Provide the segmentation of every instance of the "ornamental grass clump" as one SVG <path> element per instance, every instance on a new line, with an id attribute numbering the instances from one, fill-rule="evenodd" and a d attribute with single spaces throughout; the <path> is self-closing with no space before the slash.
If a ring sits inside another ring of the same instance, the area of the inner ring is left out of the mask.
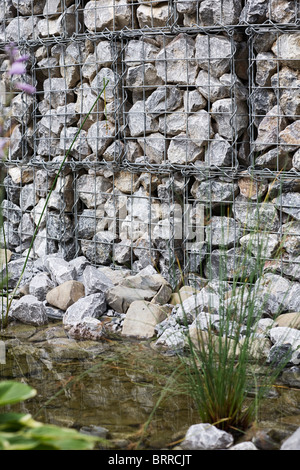
<path id="1" fill-rule="evenodd" d="M 269 293 L 262 300 L 260 287 L 267 261 L 266 232 L 254 229 L 252 235 L 242 250 L 236 250 L 233 274 L 228 281 L 228 272 L 231 265 L 226 249 L 220 250 L 219 279 L 214 281 L 217 286 L 220 303 L 217 316 L 214 306 L 206 312 L 207 326 L 197 325 L 197 319 L 204 315 L 204 312 L 197 312 L 196 318 L 192 325 L 186 321 L 187 335 L 187 353 L 180 356 L 185 366 L 185 379 L 188 392 L 194 399 L 201 421 L 215 425 L 223 430 L 233 432 L 243 432 L 256 421 L 259 407 L 291 357 L 288 353 L 278 361 L 275 354 L 270 361 L 268 339 L 266 334 L 258 330 L 258 323 L 264 316 L 264 306 L 268 303 Z M 280 257 L 280 244 L 274 257 Z M 223 227 L 225 237 L 227 228 Z"/>

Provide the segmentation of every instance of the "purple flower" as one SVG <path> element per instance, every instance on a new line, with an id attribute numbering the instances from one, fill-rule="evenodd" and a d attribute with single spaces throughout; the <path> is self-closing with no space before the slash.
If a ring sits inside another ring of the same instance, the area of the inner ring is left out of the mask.
<path id="1" fill-rule="evenodd" d="M 29 84 L 23 82 L 20 82 L 16 83 L 16 88 L 25 92 L 26 93 L 31 95 L 35 93 L 36 92 L 36 88 L 33 86 Z"/>
<path id="2" fill-rule="evenodd" d="M 12 75 L 21 75 L 25 74 L 26 70 L 26 69 L 25 65 L 21 62 L 13 62 L 9 71 L 9 74 Z"/>
<path id="3" fill-rule="evenodd" d="M 8 140 L 9 139 L 5 138 L 0 137 L 0 159 L 3 159 L 4 155 L 4 150 L 7 144 Z"/>

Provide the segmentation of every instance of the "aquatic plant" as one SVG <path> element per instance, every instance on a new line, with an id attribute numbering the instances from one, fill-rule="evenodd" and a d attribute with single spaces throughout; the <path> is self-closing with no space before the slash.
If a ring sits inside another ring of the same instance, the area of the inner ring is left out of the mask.
<path id="1" fill-rule="evenodd" d="M 73 429 L 66 428 L 53 425 L 46 425 L 36 420 L 29 414 L 11 412 L 0 412 L 0 450 L 92 450 L 99 438 L 83 434 Z M 26 384 L 13 381 L 0 381 L 0 407 L 17 404 L 33 397 L 36 395 L 36 390 Z"/>
<path id="2" fill-rule="evenodd" d="M 218 322 L 215 321 L 216 306 L 211 306 L 206 313 L 207 327 L 197 326 L 197 320 L 200 310 L 195 315 L 195 321 L 192 327 L 188 321 L 188 311 L 184 312 L 184 321 L 187 331 L 186 353 L 178 355 L 185 367 L 185 378 L 187 391 L 194 399 L 202 422 L 213 424 L 223 430 L 234 432 L 243 432 L 255 422 L 260 405 L 290 359 L 290 350 L 279 359 L 275 354 L 272 358 L 266 357 L 265 343 L 267 339 L 263 333 L 258 334 L 258 321 L 264 317 L 264 308 L 268 301 L 270 294 L 261 299 L 261 282 L 268 258 L 266 254 L 266 230 L 258 227 L 253 230 L 248 242 L 241 251 L 236 250 L 234 269 L 229 283 L 228 280 L 229 261 L 226 249 L 220 250 L 219 277 L 217 281 L 220 304 L 218 310 Z M 280 256 L 282 241 L 273 257 L 277 260 Z M 224 226 L 222 230 L 225 238 L 228 228 Z M 184 310 L 184 301 L 180 305 Z"/>

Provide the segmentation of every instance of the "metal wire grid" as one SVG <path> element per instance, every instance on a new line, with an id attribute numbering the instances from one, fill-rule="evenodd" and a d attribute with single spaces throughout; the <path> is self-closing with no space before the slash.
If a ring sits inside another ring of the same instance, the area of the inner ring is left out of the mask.
<path id="1" fill-rule="evenodd" d="M 32 190 L 43 200 L 42 192 L 49 190 L 51 180 L 68 145 L 67 131 L 73 124 L 78 125 L 85 113 L 86 97 L 84 93 L 95 77 L 89 75 L 89 65 L 98 64 L 97 46 L 109 41 L 115 53 L 109 67 L 118 78 L 114 85 L 113 100 L 106 103 L 106 110 L 101 100 L 91 118 L 91 122 L 109 124 L 109 110 L 115 126 L 113 137 L 114 145 L 107 157 L 83 153 L 82 135 L 79 148 L 70 158 L 60 182 L 59 201 L 49 207 L 36 249 L 38 254 L 60 250 L 67 259 L 84 253 L 95 264 L 113 264 L 138 271 L 151 260 L 163 272 L 171 273 L 174 283 L 184 274 L 191 272 L 209 277 L 209 273 L 205 268 L 205 259 L 213 257 L 215 247 L 211 242 L 204 245 L 187 231 L 184 224 L 179 237 L 175 233 L 175 226 L 198 204 L 205 207 L 205 217 L 195 227 L 205 233 L 207 223 L 217 214 L 230 214 L 236 204 L 237 188 L 236 181 L 242 176 L 250 175 L 255 184 L 262 178 L 273 179 L 277 176 L 277 186 L 279 195 L 282 187 L 290 188 L 290 181 L 298 176 L 295 167 L 278 175 L 279 167 L 255 169 L 255 157 L 253 147 L 257 131 L 257 120 L 262 118 L 253 108 L 251 100 L 256 90 L 267 87 L 257 86 L 255 72 L 257 51 L 253 47 L 257 33 L 263 29 L 249 29 L 247 33 L 249 54 L 249 87 L 250 121 L 248 129 L 251 147 L 250 158 L 246 153 L 243 161 L 239 148 L 247 143 L 245 137 L 234 134 L 230 140 L 232 156 L 228 167 L 206 165 L 204 161 L 188 162 L 189 153 L 185 147 L 185 160 L 182 164 L 170 163 L 166 147 L 159 162 L 151 162 L 147 156 L 145 121 L 140 137 L 128 133 L 130 110 L 139 100 L 142 104 L 137 114 L 147 118 L 146 101 L 156 89 L 148 82 L 146 71 L 151 70 L 152 60 L 146 60 L 145 48 L 155 42 L 164 53 L 159 62 L 164 66 L 161 85 L 165 101 L 170 90 L 179 90 L 183 95 L 195 90 L 194 82 L 189 82 L 189 73 L 195 59 L 187 54 L 190 37 L 196 38 L 197 33 L 183 37 L 185 54 L 176 61 L 186 77 L 184 83 L 174 83 L 169 74 L 166 47 L 172 43 L 174 36 L 163 31 L 154 39 L 154 30 L 147 34 L 139 34 L 139 41 L 142 45 L 142 59 L 132 64 L 126 55 L 129 43 L 137 38 L 130 36 L 113 37 L 97 33 L 94 41 L 89 33 L 85 38 L 85 48 L 89 48 L 87 57 L 82 57 L 82 43 L 73 36 L 71 40 L 40 41 L 29 45 L 34 56 L 33 74 L 38 83 L 50 82 L 48 97 L 48 115 L 44 114 L 45 99 L 33 104 L 33 122 L 32 131 L 22 117 L 19 130 L 23 137 L 19 152 L 5 164 L 25 174 L 24 162 L 32 170 Z M 237 80 L 235 72 L 237 47 L 241 44 L 235 42 L 234 30 L 224 31 L 231 43 L 229 89 L 229 97 L 233 105 L 228 119 L 235 131 Z M 23 213 L 22 224 L 14 225 L 8 238 L 12 240 L 16 232 L 21 233 L 22 243 L 10 242 L 13 249 L 23 254 L 30 237 L 30 228 L 25 228 L 26 214 L 32 215 L 31 211 L 38 212 L 36 200 L 34 206 L 20 207 Z M 15 195 L 29 184 L 21 177 L 19 184 L 8 175 L 5 182 L 8 194 Z M 212 185 L 220 179 L 228 183 L 226 195 L 218 199 L 212 200 Z M 160 115 L 164 141 L 173 140 L 166 128 L 170 110 L 165 106 Z M 131 86 L 129 68 L 142 70 L 140 84 Z M 153 244 L 153 230 L 160 221 L 160 228 L 167 228 L 165 238 L 157 237 Z M 121 170 L 127 174 L 125 198 L 119 188 Z M 199 34 L 208 38 L 208 43 L 220 33 L 200 29 Z M 134 201 L 141 205 L 145 213 L 140 221 L 135 210 Z M 70 46 L 78 52 L 77 59 L 68 60 L 69 54 L 65 52 Z M 98 232 L 106 232 L 109 225 L 114 236 L 110 238 L 95 236 Z M 153 215 L 152 208 L 161 205 L 163 200 L 165 205 L 158 218 Z M 60 113 L 51 103 L 61 93 Z M 39 195 L 35 189 L 40 177 L 44 183 L 43 190 Z M 233 256 L 238 252 L 239 240 L 237 236 L 233 243 Z M 87 196 L 94 198 L 99 195 L 99 204 L 87 203 Z M 80 192 L 80 183 L 88 178 L 89 187 Z M 172 114 L 190 116 L 189 109 L 178 112 L 176 108 Z M 217 86 L 212 82 L 213 72 L 206 87 L 210 91 Z M 75 117 L 70 105 L 75 99 L 75 88 L 77 96 Z M 127 226 L 120 211 L 126 203 Z M 134 240 L 127 231 L 137 228 L 135 236 L 143 235 Z M 25 130 L 30 137 L 32 144 L 24 143 Z M 281 220 L 284 216 L 281 199 L 278 206 Z M 268 33 L 279 35 L 281 30 L 266 29 Z M 38 90 L 41 97 L 46 95 L 44 86 Z M 96 149 L 100 138 L 98 129 L 95 137 Z M 240 161 L 248 171 L 241 175 Z M 209 115 L 212 104 L 209 97 L 207 108 Z M 55 83 L 54 78 L 60 78 L 61 88 Z M 58 131 L 53 134 L 53 127 L 58 123 Z M 21 206 L 20 195 L 14 200 Z M 206 58 L 210 66 L 212 62 L 209 54 Z M 104 181 L 109 180 L 109 186 L 101 185 Z M 208 147 L 214 138 L 207 138 Z M 45 129 L 40 130 L 44 118 Z M 185 128 L 187 143 L 190 138 Z M 298 191 L 297 180 L 293 188 Z M 290 235 L 297 237 L 297 230 Z M 14 213 L 8 207 L 7 214 Z M 41 142 L 45 144 L 44 152 Z"/>

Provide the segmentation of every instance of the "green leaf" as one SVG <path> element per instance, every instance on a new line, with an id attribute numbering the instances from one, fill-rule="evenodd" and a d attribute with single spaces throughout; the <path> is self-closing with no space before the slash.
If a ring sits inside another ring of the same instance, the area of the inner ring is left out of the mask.
<path id="1" fill-rule="evenodd" d="M 11 381 L 2 381 L 0 384 L 0 407 L 8 404 L 12 404 L 34 397 L 36 394 L 36 390 L 25 384 L 17 382 Z"/>

